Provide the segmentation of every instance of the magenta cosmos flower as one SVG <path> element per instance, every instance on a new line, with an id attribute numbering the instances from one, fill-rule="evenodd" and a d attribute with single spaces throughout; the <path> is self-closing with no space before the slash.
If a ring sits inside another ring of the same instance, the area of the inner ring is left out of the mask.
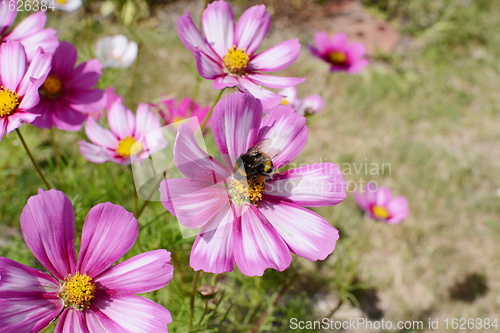
<path id="1" fill-rule="evenodd" d="M 16 18 L 18 10 L 17 5 L 17 1 L 4 1 L 0 7 L 0 34 L 1 42 L 9 41 L 18 41 L 22 43 L 26 50 L 28 61 L 33 60 L 39 46 L 46 52 L 52 54 L 56 49 L 59 43 L 56 35 L 57 31 L 51 28 L 45 28 L 47 17 L 45 11 L 39 11 L 28 16 L 13 29 L 9 33 L 8 31 L 14 22 Z"/>
<path id="2" fill-rule="evenodd" d="M 67 131 L 76 131 L 80 130 L 83 123 L 87 118 L 87 113 L 91 113 L 98 112 L 104 108 L 106 104 L 106 100 L 104 91 L 99 89 L 93 89 L 102 74 L 101 70 L 102 66 L 97 59 L 93 59 L 81 64 L 75 68 L 74 67 L 77 57 L 77 50 L 75 46 L 67 42 L 61 42 L 53 56 L 51 71 L 39 90 L 40 98 L 39 104 L 30 111 L 40 115 L 32 124 L 37 127 L 44 128 L 50 128 L 53 126 L 59 129 Z"/>
<path id="3" fill-rule="evenodd" d="M 365 54 L 365 48 L 363 44 L 359 42 L 348 44 L 347 34 L 341 33 L 337 33 L 330 39 L 325 32 L 317 32 L 314 38 L 315 46 L 309 46 L 311 53 L 315 56 L 325 61 L 331 65 L 330 71 L 346 71 L 349 73 L 354 74 L 359 72 L 369 64 L 369 60 L 364 58 Z"/>
<path id="4" fill-rule="evenodd" d="M 154 113 L 150 111 L 148 105 L 141 103 L 138 107 L 136 116 L 119 101 L 115 101 L 110 108 L 107 114 L 107 119 L 111 131 L 102 127 L 92 118 L 88 118 L 85 128 L 86 135 L 92 143 L 84 141 L 79 141 L 81 154 L 89 161 L 95 163 L 102 163 L 110 161 L 118 164 L 127 165 L 131 163 L 131 157 L 143 160 L 147 158 L 153 153 L 166 147 L 167 142 L 163 137 L 159 120 Z"/>
<path id="5" fill-rule="evenodd" d="M 112 267 L 133 245 L 138 235 L 139 225 L 133 215 L 120 206 L 109 203 L 99 204 L 90 210 L 84 223 L 78 261 L 75 254 L 75 218 L 72 203 L 64 193 L 54 190 L 46 192 L 39 190 L 39 194 L 30 198 L 21 215 L 21 228 L 26 244 L 40 262 L 52 275 L 26 266 L 4 257 L 0 257 L 0 330 L 5 333 L 38 332 L 61 314 L 54 332 L 129 332 L 167 332 L 167 326 L 172 320 L 169 311 L 162 306 L 148 299 L 133 295 L 163 288 L 173 278 L 173 267 L 170 261 L 170 253 L 165 250 L 157 250 L 143 253 Z"/>
<path id="6" fill-rule="evenodd" d="M 163 119 L 167 125 L 170 124 L 175 123 L 188 118 L 195 117 L 197 118 L 197 124 L 196 121 L 190 123 L 192 129 L 196 130 L 203 122 L 210 110 L 209 106 L 202 107 L 197 103 L 190 98 L 184 98 L 178 104 L 174 98 L 168 98 L 160 101 L 161 105 L 162 106 L 154 105 L 157 108 L 160 115 Z M 210 119 L 209 119 L 206 124 L 207 127 L 210 123 Z"/>
<path id="7" fill-rule="evenodd" d="M 40 47 L 28 67 L 25 50 L 22 44 L 17 41 L 8 41 L 0 45 L 0 141 L 5 132 L 8 134 L 22 125 L 22 122 L 31 123 L 39 115 L 29 112 L 39 101 L 38 89 L 45 79 L 50 70 L 51 58 L 50 54 L 45 54 Z"/>
<path id="8" fill-rule="evenodd" d="M 408 203 L 407 199 L 401 196 L 395 197 L 393 198 L 390 190 L 386 187 L 381 187 L 377 189 L 376 185 L 372 183 L 368 183 L 364 196 L 360 193 L 356 192 L 354 194 L 359 207 L 365 211 L 373 219 L 383 221 L 389 224 L 395 224 L 399 223 L 409 215 Z"/>
<path id="9" fill-rule="evenodd" d="M 291 252 L 310 260 L 323 260 L 334 250 L 339 232 L 323 218 L 302 206 L 315 207 L 339 204 L 345 197 L 346 184 L 338 167 L 332 163 L 314 164 L 270 175 L 272 170 L 265 171 L 269 178 L 259 179 L 264 173 L 254 173 L 266 164 L 277 170 L 294 159 L 306 144 L 308 131 L 305 119 L 289 106 L 276 106 L 262 119 L 263 112 L 262 103 L 251 95 L 237 92 L 221 100 L 214 109 L 212 124 L 215 141 L 224 159 L 224 163 L 219 162 L 206 154 L 197 144 L 192 129 L 186 124 L 180 125 L 174 149 L 174 158 L 176 166 L 187 178 L 168 179 L 160 185 L 161 199 L 165 207 L 185 226 L 193 229 L 202 227 L 192 249 L 190 263 L 193 269 L 216 273 L 232 271 L 236 262 L 242 273 L 249 276 L 262 275 L 267 267 L 282 271 L 289 266 L 292 259 Z M 245 154 L 249 153 L 258 158 L 260 149 L 266 150 L 272 164 L 265 159 L 259 166 L 251 166 Z"/>
<path id="10" fill-rule="evenodd" d="M 177 24 L 179 36 L 182 42 L 195 56 L 198 70 L 201 76 L 207 79 L 214 80 L 213 88 L 218 89 L 236 86 L 243 91 L 247 91 L 262 101 L 265 111 L 279 104 L 282 96 L 262 88 L 261 86 L 280 89 L 302 83 L 305 79 L 272 76 L 264 73 L 279 71 L 291 65 L 299 55 L 301 47 L 297 39 L 285 41 L 259 54 L 255 54 L 270 27 L 270 15 L 263 5 L 251 7 L 243 13 L 236 27 L 232 10 L 229 4 L 221 0 L 215 1 L 208 5 L 202 16 L 203 37 L 194 24 L 187 10 L 185 15 L 180 17 Z"/>
<path id="11" fill-rule="evenodd" d="M 291 105 L 299 114 L 304 115 L 310 115 L 319 112 L 323 108 L 324 104 L 324 99 L 320 95 L 316 94 L 308 96 L 303 99 L 299 99 L 297 96 L 297 92 L 295 87 L 289 87 L 280 91 L 279 94 L 283 95 L 281 104 L 286 105 Z"/>

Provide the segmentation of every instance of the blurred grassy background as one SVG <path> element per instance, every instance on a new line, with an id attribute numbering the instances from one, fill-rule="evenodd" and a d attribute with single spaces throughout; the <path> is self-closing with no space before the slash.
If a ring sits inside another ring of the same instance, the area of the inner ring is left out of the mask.
<path id="1" fill-rule="evenodd" d="M 249 332 L 268 310 L 260 331 L 288 332 L 288 319 L 312 320 L 323 317 L 337 304 L 339 288 L 353 296 L 354 304 L 345 303 L 335 315 L 337 319 L 364 316 L 395 321 L 455 318 L 493 318 L 500 313 L 500 120 L 498 88 L 500 84 L 499 2 L 486 0 L 434 1 L 363 0 L 367 10 L 381 18 L 386 19 L 404 35 L 407 41 L 396 53 L 377 55 L 362 75 L 330 74 L 327 65 L 312 57 L 304 46 L 298 62 L 279 74 L 306 77 L 306 83 L 298 86 L 299 97 L 320 92 L 327 102 L 320 115 L 309 118 L 309 142 L 295 163 L 315 163 L 326 160 L 340 164 L 343 171 L 350 162 L 352 174 L 345 174 L 346 179 L 355 182 L 373 180 L 392 189 L 395 194 L 406 196 L 410 203 L 410 217 L 398 226 L 376 223 L 360 265 L 351 270 L 361 250 L 360 243 L 372 223 L 357 209 L 352 192 L 341 205 L 316 210 L 341 231 L 341 238 L 335 251 L 325 262 L 312 263 L 295 256 L 291 267 L 281 274 L 268 269 L 262 278 L 249 278 L 235 272 L 219 275 L 220 293 L 214 300 L 196 299 L 195 324 L 202 316 L 203 308 L 217 309 L 204 315 L 200 331 Z M 73 13 L 49 13 L 48 26 L 58 29 L 60 38 L 75 43 L 80 51 L 80 61 L 91 59 L 96 39 L 106 35 L 121 33 L 141 43 L 133 95 L 130 88 L 133 68 L 121 72 L 107 70 L 99 85 L 104 88 L 113 83 L 119 93 L 125 95 L 131 108 L 139 102 L 152 102 L 165 93 L 181 98 L 191 96 L 197 75 L 194 59 L 178 39 L 175 25 L 178 16 L 190 9 L 194 21 L 198 22 L 204 1 L 155 1 L 149 14 L 126 29 L 113 15 L 105 19 L 99 13 L 100 2 L 93 2 L 87 15 L 82 9 Z M 24 125 L 21 129 L 48 178 L 71 198 L 77 213 L 77 232 L 81 231 L 86 212 L 97 203 L 111 201 L 133 211 L 134 191 L 128 168 L 110 164 L 99 165 L 87 163 L 80 155 L 77 142 L 85 137 L 85 133 L 56 133 L 56 141 L 62 156 L 62 169 L 56 170 L 49 132 Z M 0 254 L 34 267 L 41 268 L 23 242 L 19 227 L 19 217 L 28 198 L 42 186 L 16 135 L 12 133 L 0 143 Z M 185 332 L 192 275 L 188 260 L 193 239 L 182 239 L 177 224 L 166 213 L 160 202 L 154 202 L 141 217 L 139 241 L 126 257 L 130 257 L 144 250 L 164 248 L 172 252 L 176 270 L 174 279 L 167 287 L 148 296 L 166 306 L 172 313 L 174 321 L 168 328 L 173 332 Z M 281 13 L 297 11 L 310 2 L 305 0 L 284 1 L 268 0 L 266 4 L 273 14 L 273 25 L 261 49 L 265 49 L 285 39 L 299 37 L 302 45 L 311 44 L 314 31 L 307 22 L 293 21 L 293 26 L 283 23 Z M 211 104 L 217 93 L 208 81 L 202 81 L 198 98 L 202 104 Z M 391 163 L 391 175 L 371 175 L 370 163 Z M 240 15 L 252 2 L 233 1 L 236 16 Z M 368 163 L 368 173 L 354 171 L 363 163 Z M 202 283 L 213 281 L 213 274 L 202 274 Z"/>

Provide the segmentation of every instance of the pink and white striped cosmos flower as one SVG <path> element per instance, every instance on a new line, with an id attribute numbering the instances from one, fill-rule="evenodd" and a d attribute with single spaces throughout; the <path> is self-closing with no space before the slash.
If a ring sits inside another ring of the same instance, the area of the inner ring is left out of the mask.
<path id="1" fill-rule="evenodd" d="M 369 60 L 365 58 L 365 48 L 363 44 L 359 42 L 348 44 L 348 39 L 346 34 L 342 33 L 337 33 L 330 39 L 325 32 L 317 32 L 314 38 L 315 46 L 309 46 L 311 53 L 318 58 L 323 60 L 331 65 L 330 71 L 346 71 L 352 74 L 358 73 L 369 64 Z"/>
<path id="2" fill-rule="evenodd" d="M 398 224 L 409 216 L 408 202 L 406 198 L 402 196 L 395 197 L 393 198 L 390 190 L 386 187 L 381 187 L 377 189 L 376 185 L 370 182 L 365 189 L 364 197 L 361 193 L 355 192 L 354 194 L 359 207 L 363 210 L 373 219 L 383 221 L 389 224 Z"/>
<path id="3" fill-rule="evenodd" d="M 17 5 L 18 1 L 4 1 L 0 7 L 0 42 L 11 41 L 18 41 L 22 43 L 25 48 L 29 63 L 33 59 L 39 47 L 43 48 L 44 52 L 53 54 L 59 44 L 56 30 L 51 28 L 45 28 L 47 17 L 45 12 L 41 10 L 28 16 L 9 32 L 8 31 L 14 22 L 16 18 L 18 10 Z"/>
<path id="4" fill-rule="evenodd" d="M 302 83 L 306 80 L 299 78 L 279 77 L 261 73 L 275 72 L 288 67 L 298 58 L 301 46 L 297 39 L 285 41 L 259 54 L 255 54 L 268 31 L 270 26 L 270 15 L 263 5 L 251 7 L 243 13 L 235 27 L 234 16 L 230 5 L 222 0 L 218 0 L 208 5 L 202 16 L 203 37 L 194 24 L 188 11 L 180 17 L 177 24 L 179 36 L 182 42 L 195 56 L 198 70 L 201 76 L 207 79 L 214 80 L 213 87 L 217 89 L 236 86 L 243 91 L 247 91 L 261 100 L 266 111 L 279 104 L 282 96 L 261 87 L 263 86 L 280 89 Z"/>
<path id="5" fill-rule="evenodd" d="M 122 103 L 118 99 L 112 105 L 108 111 L 107 116 L 108 123 L 111 131 L 100 126 L 93 118 L 89 117 L 85 126 L 85 131 L 87 136 L 92 143 L 84 141 L 79 141 L 81 154 L 89 161 L 95 163 L 104 163 L 110 161 L 118 164 L 127 165 L 131 163 L 131 158 L 142 160 L 146 159 L 153 153 L 166 147 L 168 142 L 163 137 L 159 120 L 155 114 L 149 110 L 149 106 L 143 103 L 139 104 L 137 111 L 137 116 Z"/>
<path id="6" fill-rule="evenodd" d="M 319 112 L 323 108 L 324 104 L 324 99 L 320 95 L 316 94 L 308 96 L 303 99 L 299 99 L 297 96 L 297 92 L 295 87 L 289 87 L 280 91 L 279 94 L 283 95 L 281 104 L 286 105 L 291 105 L 299 114 L 304 115 L 310 115 Z"/>
<path id="7" fill-rule="evenodd" d="M 61 315 L 55 329 L 56 333 L 115 332 L 126 333 L 147 332 L 167 332 L 167 324 L 173 322 L 169 311 L 162 306 L 148 299 L 134 295 L 163 288 L 173 277 L 173 267 L 170 261 L 170 253 L 163 249 L 143 253 L 116 265 L 111 266 L 130 250 L 138 235 L 139 225 L 133 215 L 120 206 L 109 203 L 99 204 L 90 210 L 84 223 L 78 261 L 75 250 L 75 217 L 72 203 L 63 192 L 52 190 L 45 192 L 40 189 L 38 194 L 30 198 L 21 215 L 21 228 L 26 243 L 35 256 L 51 275 L 26 266 L 4 257 L 0 257 L 0 330 L 5 333 L 38 332 Z"/>
<path id="8" fill-rule="evenodd" d="M 101 111 L 106 106 L 106 100 L 104 91 L 100 89 L 94 89 L 101 75 L 102 66 L 97 59 L 93 59 L 81 64 L 74 68 L 77 57 L 77 49 L 73 44 L 66 42 L 61 42 L 53 56 L 51 71 L 39 90 L 40 98 L 39 104 L 32 109 L 31 112 L 41 115 L 33 121 L 32 125 L 42 128 L 50 128 L 53 126 L 61 130 L 70 131 L 76 131 L 80 130 L 83 123 L 87 118 L 87 113 L 92 113 Z"/>
<path id="9" fill-rule="evenodd" d="M 30 112 L 39 102 L 39 98 L 38 89 L 47 76 L 51 66 L 51 55 L 43 52 L 42 48 L 39 48 L 33 58 L 32 62 L 28 65 L 25 49 L 21 43 L 17 41 L 8 41 L 0 45 L 0 142 L 5 132 L 9 135 L 9 133 L 20 127 L 23 122 L 29 123 L 33 122 L 38 115 Z"/>
<path id="10" fill-rule="evenodd" d="M 192 229 L 202 227 L 191 251 L 190 264 L 193 269 L 216 273 L 232 271 L 236 262 L 242 273 L 249 276 L 262 275 L 267 267 L 282 271 L 290 265 L 292 259 L 291 252 L 310 260 L 323 260 L 334 251 L 339 232 L 323 218 L 302 206 L 315 207 L 334 205 L 342 202 L 345 197 L 346 183 L 339 168 L 334 163 L 319 163 L 273 174 L 267 182 L 257 182 L 253 184 L 237 175 L 234 166 L 248 150 L 265 141 L 270 143 L 270 149 L 280 152 L 271 160 L 275 170 L 279 169 L 297 157 L 306 144 L 308 131 L 305 119 L 289 106 L 278 106 L 268 112 L 264 118 L 262 103 L 249 94 L 237 92 L 221 100 L 215 107 L 212 118 L 212 129 L 216 143 L 223 156 L 224 164 L 211 157 L 198 146 L 191 128 L 186 124 L 180 125 L 174 148 L 174 159 L 177 167 L 187 178 L 166 179 L 160 186 L 161 199 L 165 207 L 185 226 Z"/>

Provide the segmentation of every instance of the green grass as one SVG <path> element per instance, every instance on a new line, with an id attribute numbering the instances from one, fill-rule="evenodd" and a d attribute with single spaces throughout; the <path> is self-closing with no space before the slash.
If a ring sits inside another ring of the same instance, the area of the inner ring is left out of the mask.
<path id="1" fill-rule="evenodd" d="M 315 163 L 326 160 L 340 164 L 391 163 L 391 174 L 345 174 L 346 181 L 372 180 L 390 187 L 396 195 L 405 195 L 410 203 L 411 216 L 398 226 L 375 224 L 360 266 L 354 266 L 362 248 L 361 241 L 372 223 L 357 208 L 352 194 L 339 206 L 315 209 L 341 231 L 341 238 L 334 253 L 324 262 L 312 263 L 294 256 L 291 267 L 281 274 L 268 269 L 262 278 L 246 277 L 237 271 L 218 276 L 219 296 L 207 302 L 197 296 L 194 323 L 199 321 L 206 305 L 208 311 L 198 329 L 204 332 L 249 332 L 268 308 L 268 314 L 260 331 L 287 332 L 289 318 L 313 320 L 326 314 L 337 302 L 326 302 L 325 308 L 318 307 L 322 300 L 338 297 L 338 289 L 350 293 L 359 287 L 376 289 L 384 319 L 393 321 L 435 318 L 491 318 L 500 313 L 500 270 L 500 199 L 496 193 L 500 185 L 500 117 L 498 88 L 500 81 L 498 62 L 500 56 L 499 27 L 500 3 L 483 1 L 435 2 L 440 6 L 434 16 L 425 18 L 434 2 L 418 1 L 395 10 L 369 2 L 370 8 L 401 24 L 399 29 L 414 39 L 405 50 L 373 60 L 371 65 L 362 75 L 329 74 L 327 66 L 309 55 L 305 47 L 296 64 L 279 74 L 307 77 L 307 82 L 297 88 L 300 96 L 321 92 L 327 101 L 323 112 L 309 119 L 309 141 L 296 163 Z M 130 96 L 131 70 L 120 72 L 106 71 L 100 83 L 101 88 L 111 84 L 133 104 L 152 101 L 165 93 L 180 97 L 191 96 L 196 80 L 196 70 L 193 57 L 183 46 L 176 35 L 175 18 L 182 13 L 180 3 L 157 8 L 153 17 L 142 22 L 129 31 L 117 22 L 94 15 L 90 25 L 78 14 L 49 13 L 49 25 L 59 29 L 60 38 L 77 44 L 81 62 L 90 59 L 95 39 L 108 34 L 123 33 L 143 40 L 134 93 Z M 134 210 L 134 188 L 128 168 L 109 163 L 101 165 L 88 163 L 80 155 L 77 142 L 85 138 L 84 133 L 56 132 L 56 141 L 62 157 L 62 170 L 56 168 L 49 132 L 24 125 L 21 130 L 45 173 L 54 186 L 67 194 L 75 206 L 78 237 L 88 210 L 98 203 L 107 201 L 124 206 L 129 211 Z M 193 272 L 188 263 L 193 239 L 183 239 L 176 222 L 158 202 L 152 202 L 139 219 L 141 228 L 138 241 L 124 259 L 144 251 L 163 248 L 172 252 L 175 269 L 174 279 L 166 288 L 146 295 L 171 310 L 174 321 L 169 327 L 170 332 L 185 332 Z M 34 267 L 41 268 L 24 243 L 19 228 L 19 217 L 26 202 L 42 185 L 14 132 L 0 143 L 0 254 Z M 450 290 L 474 272 L 484 275 L 489 290 L 470 303 L 453 299 Z M 200 86 L 199 101 L 210 105 L 217 93 L 206 80 Z M 290 36 L 275 27 L 264 43 L 263 49 Z M 313 31 L 304 27 L 299 39 L 303 45 L 310 44 Z M 288 286 L 275 307 L 272 303 L 283 285 Z M 212 282 L 214 275 L 202 273 L 201 283 Z M 351 304 L 345 304 L 336 315 L 346 314 Z M 209 150 L 213 151 L 213 142 L 208 141 Z M 196 7 L 189 1 L 189 8 L 196 11 Z"/>

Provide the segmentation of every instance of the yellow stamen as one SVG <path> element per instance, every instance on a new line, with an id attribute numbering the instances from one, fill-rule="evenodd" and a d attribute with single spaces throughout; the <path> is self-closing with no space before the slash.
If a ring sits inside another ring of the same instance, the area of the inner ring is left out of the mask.
<path id="1" fill-rule="evenodd" d="M 0 89 L 0 117 L 8 116 L 9 115 L 13 113 L 18 108 L 19 104 L 19 97 L 17 93 L 5 88 L 2 86 Z"/>
<path id="2" fill-rule="evenodd" d="M 381 206 L 375 205 L 372 207 L 372 211 L 375 216 L 382 219 L 386 219 L 389 218 L 390 215 L 386 208 L 385 208 Z"/>
<path id="3" fill-rule="evenodd" d="M 136 141 L 135 138 L 131 137 L 127 137 L 124 139 L 119 141 L 116 151 L 120 156 L 127 158 L 133 155 L 135 155 L 139 153 L 143 150 L 142 144 L 141 143 Z"/>
<path id="4" fill-rule="evenodd" d="M 224 66 L 229 73 L 236 75 L 241 75 L 245 74 L 245 70 L 249 62 L 249 54 L 245 53 L 246 49 L 242 50 L 233 46 L 232 48 L 228 49 L 228 53 L 223 57 Z"/>
<path id="5" fill-rule="evenodd" d="M 61 82 L 57 76 L 53 75 L 49 75 L 41 87 L 41 92 L 47 97 L 54 99 L 60 96 L 62 92 L 63 88 L 62 82 Z"/>
<path id="6" fill-rule="evenodd" d="M 289 104 L 288 100 L 286 98 L 282 98 L 281 103 L 281 104 L 286 106 L 287 105 Z"/>
<path id="7" fill-rule="evenodd" d="M 344 52 L 334 51 L 329 54 L 328 57 L 332 63 L 340 65 L 346 64 L 345 63 L 347 59 L 347 58 Z"/>
<path id="8" fill-rule="evenodd" d="M 82 275 L 78 272 L 74 275 L 76 276 L 69 275 L 65 280 L 63 284 L 61 293 L 58 295 L 65 301 L 65 305 L 68 307 L 72 306 L 80 310 L 87 306 L 92 299 L 94 299 L 95 288 L 95 284 L 91 282 L 92 279 L 88 276 L 86 274 Z"/>
<path id="9" fill-rule="evenodd" d="M 238 206 L 245 202 L 249 202 L 256 205 L 259 200 L 262 200 L 262 192 L 266 189 L 263 185 L 259 183 L 254 184 L 250 189 L 249 187 L 250 183 L 249 181 L 247 185 L 235 179 L 234 179 L 229 183 L 228 188 L 231 198 Z"/>
<path id="10" fill-rule="evenodd" d="M 65 0 L 57 0 L 55 1 L 59 4 L 66 4 L 67 1 Z"/>

